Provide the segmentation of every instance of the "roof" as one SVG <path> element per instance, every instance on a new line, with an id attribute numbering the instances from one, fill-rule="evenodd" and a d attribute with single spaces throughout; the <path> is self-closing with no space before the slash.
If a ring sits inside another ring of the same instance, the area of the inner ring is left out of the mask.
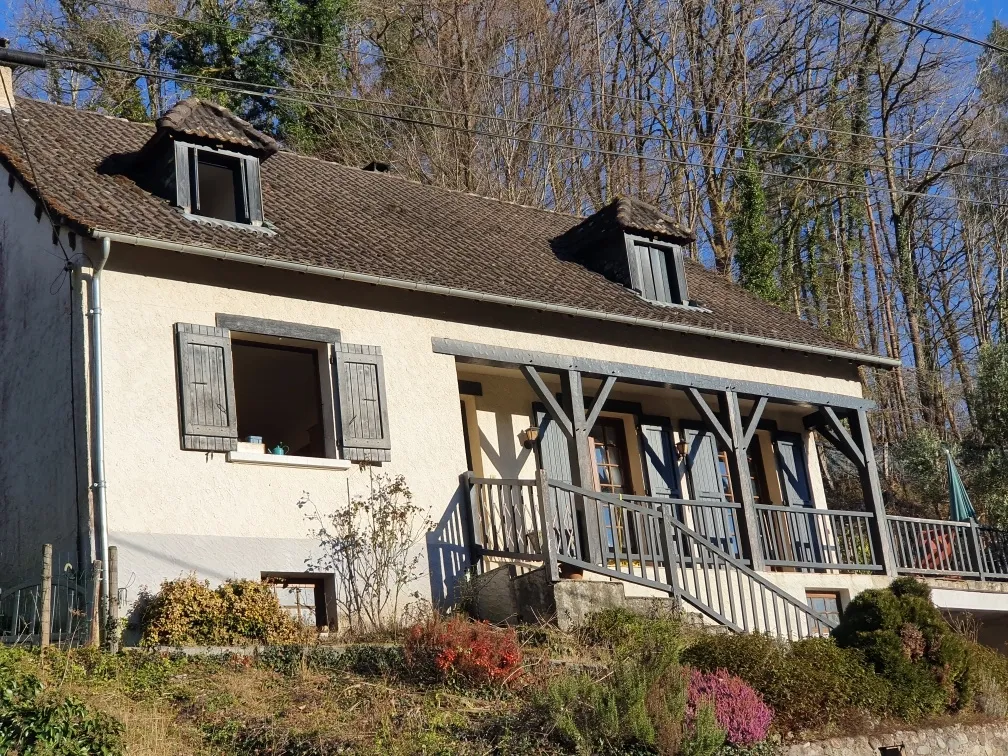
<path id="1" fill-rule="evenodd" d="M 156 127 L 23 98 L 15 110 L 47 203 L 55 213 L 86 233 L 107 232 L 289 264 L 294 263 L 353 276 L 373 276 L 402 285 L 500 300 L 599 318 L 847 357 L 860 363 L 892 364 L 887 360 L 839 342 L 816 327 L 761 300 L 694 261 L 686 260 L 691 298 L 707 309 L 663 306 L 646 301 L 632 291 L 556 254 L 554 242 L 583 219 L 426 185 L 392 174 L 361 170 L 283 151 L 261 164 L 265 217 L 277 233 L 192 222 L 171 204 L 136 185 L 123 167 L 153 136 Z M 628 227 L 652 233 L 676 234 L 685 231 L 645 204 L 620 199 L 607 210 Z M 0 115 L 0 158 L 30 190 L 37 193 L 9 114 Z M 203 105 L 186 110 L 177 107 L 165 117 L 181 128 L 195 128 L 194 115 L 217 110 Z"/>
<path id="2" fill-rule="evenodd" d="M 220 105 L 195 98 L 189 98 L 178 103 L 163 115 L 157 122 L 158 131 L 186 137 L 194 137 L 221 144 L 251 150 L 265 157 L 272 155 L 279 151 L 279 144 L 271 137 L 261 132 Z"/>

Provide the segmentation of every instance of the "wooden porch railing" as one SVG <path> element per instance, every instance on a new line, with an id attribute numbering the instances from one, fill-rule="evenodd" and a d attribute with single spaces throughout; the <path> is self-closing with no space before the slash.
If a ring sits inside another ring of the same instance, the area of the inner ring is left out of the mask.
<path id="1" fill-rule="evenodd" d="M 548 479 L 541 473 L 538 481 L 468 478 L 473 529 L 480 541 L 476 552 L 479 557 L 543 562 L 553 581 L 558 580 L 561 565 L 630 582 L 674 596 L 721 625 L 738 632 L 765 632 L 784 638 L 796 639 L 827 633 L 835 624 L 751 569 L 736 553 L 739 547 L 730 519 L 722 519 L 723 525 L 715 525 L 712 517 L 734 516 L 735 508 L 721 504 L 665 499 L 627 500 Z M 597 521 L 603 553 L 599 560 L 588 561 L 579 547 L 586 522 Z M 680 521 L 683 514 L 704 525 L 706 532 L 699 532 Z M 584 510 L 590 508 L 596 517 L 585 517 Z"/>
<path id="2" fill-rule="evenodd" d="M 756 505 L 760 528 L 760 539 L 765 565 L 802 569 L 829 569 L 841 571 L 859 571 L 882 572 L 883 568 L 878 559 L 873 541 L 874 514 L 866 512 L 844 511 L 773 505 Z"/>
<path id="3" fill-rule="evenodd" d="M 555 574 L 560 564 L 586 570 L 666 592 L 682 599 L 716 621 L 735 630 L 769 632 L 794 637 L 823 633 L 830 624 L 752 569 L 746 539 L 741 536 L 741 505 L 725 502 L 608 495 L 549 479 L 540 472 L 540 479 L 479 479 L 468 473 L 462 477 L 468 487 L 474 557 L 543 564 Z M 884 573 L 878 550 L 878 520 L 874 513 L 765 505 L 756 505 L 763 563 L 772 568 L 828 572 Z M 899 574 L 1008 581 L 1008 532 L 975 523 L 887 516 L 883 535 L 890 540 Z M 583 547 L 588 522 L 597 523 L 601 555 L 591 561 Z"/>

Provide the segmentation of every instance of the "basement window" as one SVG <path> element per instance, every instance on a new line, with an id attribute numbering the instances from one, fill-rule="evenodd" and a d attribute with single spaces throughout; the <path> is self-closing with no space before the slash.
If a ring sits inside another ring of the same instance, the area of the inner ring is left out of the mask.
<path id="1" fill-rule="evenodd" d="M 239 441 L 249 445 L 245 450 L 302 457 L 320 457 L 335 456 L 334 444 L 328 436 L 320 382 L 320 365 L 327 365 L 327 360 L 320 361 L 320 348 L 277 343 L 266 340 L 248 340 L 236 335 L 232 340 L 235 403 Z"/>
<path id="2" fill-rule="evenodd" d="M 304 627 L 308 628 L 313 627 L 320 631 L 327 631 L 330 627 L 326 599 L 327 583 L 333 584 L 333 576 L 298 574 L 287 574 L 263 573 L 262 578 L 263 582 L 269 585 L 281 608 Z"/>

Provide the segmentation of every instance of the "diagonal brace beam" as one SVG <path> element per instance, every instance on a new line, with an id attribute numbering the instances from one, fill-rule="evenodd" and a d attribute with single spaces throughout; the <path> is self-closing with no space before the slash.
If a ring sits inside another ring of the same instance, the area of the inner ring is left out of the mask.
<path id="1" fill-rule="evenodd" d="M 744 421 L 744 433 L 741 444 L 743 450 L 747 451 L 754 437 L 768 401 L 767 397 L 759 397 L 754 405 L 750 414 Z"/>
<path id="2" fill-rule="evenodd" d="M 608 376 L 600 388 L 593 405 L 586 419 L 585 425 L 589 430 L 592 429 L 609 396 L 610 393 L 617 380 L 616 376 Z"/>
<path id="3" fill-rule="evenodd" d="M 724 448 L 731 449 L 735 448 L 732 436 L 724 426 L 698 390 L 692 387 L 687 387 L 686 392 L 687 396 L 697 411 L 704 420 L 708 428 L 717 438 Z"/>
<path id="4" fill-rule="evenodd" d="M 528 364 L 520 367 L 522 373 L 538 398 L 544 405 L 548 414 L 557 424 L 568 440 L 573 441 L 574 435 L 572 422 L 570 418 L 561 407 L 553 394 L 544 382 L 536 369 Z"/>

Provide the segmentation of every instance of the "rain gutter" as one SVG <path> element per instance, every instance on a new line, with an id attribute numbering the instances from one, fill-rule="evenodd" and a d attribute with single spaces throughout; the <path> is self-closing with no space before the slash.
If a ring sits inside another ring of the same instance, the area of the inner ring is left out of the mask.
<path id="1" fill-rule="evenodd" d="M 622 324 L 637 326 L 787 350 L 886 368 L 894 368 L 902 365 L 901 360 L 839 348 L 801 344 L 785 340 L 745 334 L 729 333 L 704 327 L 615 314 L 586 309 L 471 291 L 462 289 L 347 271 L 302 263 L 298 263 L 133 235 L 94 229 L 92 236 L 125 244 L 154 248 L 205 257 L 303 273 L 368 284 L 547 312 Z"/>

